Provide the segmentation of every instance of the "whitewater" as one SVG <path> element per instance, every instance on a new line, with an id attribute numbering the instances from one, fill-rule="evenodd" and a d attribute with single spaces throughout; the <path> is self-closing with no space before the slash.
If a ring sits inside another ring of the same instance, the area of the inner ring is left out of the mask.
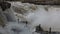
<path id="1" fill-rule="evenodd" d="M 13 13 L 12 17 L 13 15 L 17 18 L 15 19 L 13 16 L 13 22 L 11 21 L 8 22 L 4 28 L 0 27 L 0 33 L 3 34 L 32 34 L 33 32 L 35 33 L 33 34 L 40 34 L 35 32 L 34 31 L 35 31 L 35 26 L 39 25 L 40 23 L 41 25 L 41 26 L 44 30 L 45 31 L 49 31 L 50 26 L 52 30 L 52 31 L 56 31 L 60 32 L 60 6 L 57 6 L 53 5 L 55 6 L 47 5 L 36 5 L 27 3 L 15 2 L 10 2 L 12 7 L 11 8 L 6 10 L 7 11 L 12 11 L 11 15 Z M 28 21 L 28 25 L 26 26 L 27 25 L 21 22 L 22 21 Z M 18 17 L 20 22 L 18 24 L 18 19 L 17 21 Z M 13 29 L 16 29 L 16 31 L 11 30 Z M 17 15 L 17 16 L 16 17 L 16 15 Z M 16 21 L 15 22 L 15 20 L 16 20 Z"/>

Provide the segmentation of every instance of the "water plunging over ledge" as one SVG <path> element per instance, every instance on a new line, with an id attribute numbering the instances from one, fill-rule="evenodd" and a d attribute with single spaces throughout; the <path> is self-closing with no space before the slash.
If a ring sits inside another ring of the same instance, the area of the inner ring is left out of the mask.
<path id="1" fill-rule="evenodd" d="M 29 4 L 29 3 L 21 3 L 21 2 L 11 2 L 11 7 L 9 9 L 6 9 L 5 11 L 3 11 L 1 9 L 2 13 L 5 13 L 3 15 L 5 15 L 5 18 L 7 22 L 6 26 L 4 28 L 0 27 L 0 33 L 3 33 L 3 34 L 32 34 L 32 32 L 34 32 L 34 34 L 38 34 L 38 33 L 35 33 L 34 31 L 35 31 L 36 28 L 34 27 L 38 25 L 41 24 L 41 27 L 44 29 L 44 31 L 49 31 L 49 29 L 51 27 L 51 31 L 57 31 L 57 32 L 60 32 L 60 26 L 59 26 L 60 25 L 60 7 L 58 6 L 58 7 L 57 6 L 50 6 L 50 5 L 34 5 L 34 4 Z M 19 20 L 19 23 L 18 23 L 18 20 Z M 21 21 L 24 21 L 24 22 L 21 22 Z M 28 22 L 28 24 L 26 22 Z M 52 32 L 55 33 L 55 32 Z M 0 14 L 1 15 L 1 14 Z M 6 14 L 6 15 L 5 14 Z M 27 25 L 26 24 L 27 24 Z"/>

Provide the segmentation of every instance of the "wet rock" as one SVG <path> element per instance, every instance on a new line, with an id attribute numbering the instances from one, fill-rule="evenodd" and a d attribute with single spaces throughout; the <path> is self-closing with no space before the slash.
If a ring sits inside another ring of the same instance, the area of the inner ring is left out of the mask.
<path id="1" fill-rule="evenodd" d="M 0 2 L 0 5 L 3 11 L 4 11 L 12 6 L 11 5 L 11 4 L 7 2 Z"/>
<path id="2" fill-rule="evenodd" d="M 41 26 L 40 23 L 37 27 L 36 25 L 36 32 L 39 32 L 42 31 L 40 32 L 44 31 Z"/>
<path id="3" fill-rule="evenodd" d="M 0 26 L 4 27 L 7 22 L 7 20 L 5 16 L 1 10 L 0 11 Z"/>

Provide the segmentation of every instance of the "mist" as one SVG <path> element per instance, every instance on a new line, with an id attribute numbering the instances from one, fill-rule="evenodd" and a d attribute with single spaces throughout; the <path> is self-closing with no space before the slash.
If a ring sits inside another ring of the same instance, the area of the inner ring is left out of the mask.
<path id="1" fill-rule="evenodd" d="M 59 6 L 55 6 L 45 5 L 36 5 L 27 3 L 15 2 L 8 2 L 11 3 L 11 7 L 10 8 L 5 10 L 5 13 L 9 15 L 8 17 L 10 18 L 8 18 L 7 19 L 6 14 L 4 18 L 6 19 L 7 23 L 6 21 L 6 25 L 3 29 L 2 25 L 0 28 L 0 33 L 3 34 L 32 34 L 33 31 L 35 34 L 39 34 L 35 32 L 36 27 L 35 29 L 35 27 L 40 24 L 41 24 L 41 26 L 44 30 L 45 31 L 49 31 L 50 26 L 52 29 L 52 31 L 56 31 L 60 32 L 60 7 Z M 24 23 L 20 21 L 27 21 L 29 23 L 27 25 Z M 18 24 L 18 20 L 19 18 L 19 22 Z M 3 11 L 3 13 L 4 13 L 4 12 Z M 14 29 L 15 29 L 15 30 L 14 31 Z M 4 20 L 4 21 L 5 21 L 5 20 Z"/>

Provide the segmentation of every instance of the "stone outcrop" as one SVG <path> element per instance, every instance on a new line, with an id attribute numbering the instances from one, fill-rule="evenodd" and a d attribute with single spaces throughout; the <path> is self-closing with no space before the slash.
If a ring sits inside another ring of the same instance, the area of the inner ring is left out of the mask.
<path id="1" fill-rule="evenodd" d="M 0 11 L 0 26 L 4 27 L 7 22 L 7 20 L 5 16 L 1 10 Z M 0 7 L 0 9 L 1 9 L 1 8 Z"/>
<path id="2" fill-rule="evenodd" d="M 16 22 L 15 16 L 13 10 L 9 7 L 11 7 L 11 4 L 7 2 L 1 2 L 0 5 L 0 26 L 4 27 L 8 22 Z"/>
<path id="3" fill-rule="evenodd" d="M 7 1 L 20 1 L 26 3 L 31 3 L 41 5 L 41 4 L 44 5 L 60 5 L 60 0 L 4 0 Z M 0 0 L 0 1 L 1 1 L 2 0 Z"/>
<path id="4" fill-rule="evenodd" d="M 60 5 L 60 1 L 58 0 L 29 0 L 27 1 L 23 1 L 23 2 L 34 3 L 32 4 L 44 5 Z"/>

